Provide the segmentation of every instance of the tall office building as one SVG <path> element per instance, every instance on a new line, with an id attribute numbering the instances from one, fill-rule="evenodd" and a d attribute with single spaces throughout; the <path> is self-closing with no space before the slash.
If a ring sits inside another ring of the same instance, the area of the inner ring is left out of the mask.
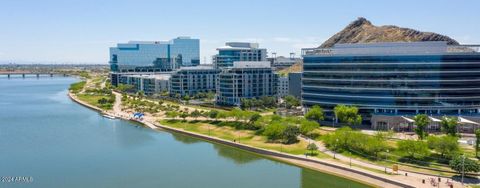
<path id="1" fill-rule="evenodd" d="M 173 97 L 178 94 L 178 95 L 183 96 L 187 95 L 192 96 L 200 92 L 215 92 L 217 76 L 220 71 L 219 69 L 214 69 L 213 66 L 201 65 L 202 66 L 188 67 L 183 67 L 173 72 L 170 81 L 171 81 L 170 88 L 170 95 Z"/>
<path id="2" fill-rule="evenodd" d="M 289 93 L 289 77 L 279 76 L 277 80 L 278 81 L 277 86 L 277 96 L 280 97 L 284 97 L 288 95 Z"/>
<path id="3" fill-rule="evenodd" d="M 302 76 L 302 72 L 290 72 L 292 73 L 288 73 L 288 95 L 291 95 L 296 97 L 300 99 L 301 97 L 301 89 L 302 84 L 301 82 Z"/>
<path id="4" fill-rule="evenodd" d="M 199 58 L 200 54 L 199 39 L 192 39 L 188 37 L 179 37 L 168 41 L 156 41 L 152 42 L 140 41 L 131 41 L 127 43 L 120 43 L 115 47 L 110 48 L 110 64 L 112 72 L 156 72 L 171 71 L 176 69 L 181 66 L 194 66 L 199 65 L 200 61 Z"/>
<path id="5" fill-rule="evenodd" d="M 402 123 L 394 119 L 405 119 L 404 125 L 408 125 L 407 117 L 417 114 L 427 114 L 437 120 L 444 115 L 478 118 L 480 114 L 480 45 L 465 45 L 455 46 L 449 45 L 445 42 L 413 42 L 409 43 L 382 43 L 360 44 L 337 44 L 332 48 L 302 49 L 304 60 L 304 71 L 302 81 L 302 101 L 304 106 L 308 108 L 314 105 L 319 105 L 326 109 L 327 114 L 331 119 L 333 106 L 339 104 L 358 106 L 364 120 L 371 121 L 372 128 L 383 129 L 400 129 Z"/>
<path id="6" fill-rule="evenodd" d="M 258 43 L 233 42 L 227 42 L 225 46 L 217 48 L 218 54 L 213 57 L 213 61 L 215 68 L 222 68 L 231 67 L 234 65 L 233 62 L 238 61 L 266 61 L 267 53 L 266 49 L 259 47 Z"/>
<path id="7" fill-rule="evenodd" d="M 239 106 L 241 103 L 241 99 L 247 98 L 247 99 L 265 96 L 275 96 L 277 92 L 276 89 L 278 75 L 273 70 L 270 65 L 270 62 L 266 61 L 258 62 L 250 62 L 240 61 L 238 62 L 234 62 L 233 67 L 222 69 L 218 76 L 218 80 L 216 89 L 217 99 L 216 103 L 222 105 Z"/>

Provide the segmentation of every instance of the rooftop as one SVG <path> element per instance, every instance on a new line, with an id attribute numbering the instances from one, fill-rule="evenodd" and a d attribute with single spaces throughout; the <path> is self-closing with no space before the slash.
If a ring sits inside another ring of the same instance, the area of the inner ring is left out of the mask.
<path id="1" fill-rule="evenodd" d="M 234 63 L 233 68 L 271 68 L 270 62 L 268 61 L 236 61 L 232 63 Z"/>
<path id="2" fill-rule="evenodd" d="M 169 73 L 164 73 L 162 74 L 138 74 L 128 75 L 128 77 L 145 78 L 153 78 L 159 80 L 168 80 L 171 76 L 171 74 Z"/>
<path id="3" fill-rule="evenodd" d="M 214 68 L 212 64 L 203 64 L 196 66 L 180 67 L 179 70 L 205 70 L 214 69 Z"/>
<path id="4" fill-rule="evenodd" d="M 426 42 L 393 42 L 371 43 L 342 44 L 335 44 L 333 48 L 308 48 L 302 49 L 302 56 L 308 56 L 312 55 L 319 56 L 357 56 L 380 55 L 432 55 L 455 54 L 473 54 L 480 55 L 480 45 L 447 45 L 447 42 L 443 41 L 430 41 Z"/>
<path id="5" fill-rule="evenodd" d="M 147 44 L 151 45 L 158 44 L 173 44 L 174 42 L 174 40 L 190 39 L 195 40 L 199 40 L 197 39 L 193 39 L 190 37 L 185 36 L 181 36 L 168 41 L 129 41 L 126 43 L 117 43 L 118 47 L 128 46 L 140 44 Z"/>
<path id="6" fill-rule="evenodd" d="M 239 50 L 246 49 L 257 49 L 259 48 L 259 44 L 257 43 L 239 42 L 227 42 L 224 46 L 217 48 L 217 50 L 221 50 L 236 49 L 241 49 Z"/>

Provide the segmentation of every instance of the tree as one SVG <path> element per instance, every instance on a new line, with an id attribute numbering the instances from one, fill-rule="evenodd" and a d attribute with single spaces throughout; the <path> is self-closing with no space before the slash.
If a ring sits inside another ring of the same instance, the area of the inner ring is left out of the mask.
<path id="1" fill-rule="evenodd" d="M 215 98 L 215 93 L 210 91 L 206 93 L 206 99 L 210 101 L 213 101 Z"/>
<path id="2" fill-rule="evenodd" d="M 315 105 L 305 114 L 305 118 L 309 120 L 316 121 L 320 121 L 324 119 L 324 114 L 323 110 L 320 106 L 316 105 Z"/>
<path id="3" fill-rule="evenodd" d="M 423 140 L 428 134 L 425 130 L 428 125 L 430 124 L 430 120 L 426 114 L 419 114 L 414 117 L 414 120 L 416 127 L 414 130 L 420 140 Z"/>
<path id="4" fill-rule="evenodd" d="M 458 123 L 458 118 L 454 117 L 450 117 L 443 116 L 441 122 L 442 131 L 446 133 L 447 135 L 456 136 L 457 127 Z"/>
<path id="5" fill-rule="evenodd" d="M 337 119 L 341 122 L 346 123 L 351 126 L 359 124 L 362 122 L 362 118 L 358 113 L 358 108 L 354 106 L 338 105 L 334 108 L 334 112 Z"/>
<path id="6" fill-rule="evenodd" d="M 356 142 L 356 137 L 357 139 L 356 133 L 349 127 L 343 127 L 336 130 L 332 133 L 324 136 L 324 142 L 327 147 L 331 149 L 337 150 L 340 149 L 340 150 L 345 149 L 345 150 L 352 149 L 353 143 Z"/>
<path id="7" fill-rule="evenodd" d="M 265 126 L 265 131 L 264 129 L 263 134 L 270 140 L 276 140 L 282 138 L 284 132 L 286 128 L 287 127 L 283 125 L 279 122 L 271 122 L 271 123 Z"/>
<path id="8" fill-rule="evenodd" d="M 133 85 L 125 84 L 118 84 L 117 89 L 122 92 L 130 92 L 132 91 L 134 87 Z"/>
<path id="9" fill-rule="evenodd" d="M 145 95 L 144 91 L 138 91 L 136 95 L 141 99 L 142 99 Z"/>
<path id="10" fill-rule="evenodd" d="M 289 96 L 284 97 L 284 99 L 286 106 L 287 109 L 292 109 L 290 108 L 298 106 L 300 105 L 300 101 L 295 97 L 291 95 L 287 95 Z"/>
<path id="11" fill-rule="evenodd" d="M 260 100 L 263 107 L 266 108 L 271 108 L 276 106 L 276 98 L 274 97 L 267 96 L 263 96 L 258 100 Z"/>
<path id="12" fill-rule="evenodd" d="M 189 104 L 189 102 L 191 99 L 192 98 L 188 95 L 184 95 L 186 96 L 183 96 L 183 100 L 187 103 L 185 104 Z"/>
<path id="13" fill-rule="evenodd" d="M 252 106 L 251 101 L 250 99 L 242 98 L 241 101 L 241 105 L 239 106 L 243 109 L 251 109 Z"/>
<path id="14" fill-rule="evenodd" d="M 310 152 L 310 155 L 313 155 L 313 152 L 317 150 L 318 150 L 318 146 L 314 143 L 311 143 L 307 145 L 307 150 L 311 151 Z"/>
<path id="15" fill-rule="evenodd" d="M 402 141 L 398 141 L 397 144 L 398 151 L 402 152 L 408 157 L 417 159 L 421 159 L 429 155 L 430 153 L 427 143 L 422 141 L 408 140 L 400 140 Z"/>
<path id="16" fill-rule="evenodd" d="M 457 154 L 460 150 L 458 142 L 458 138 L 454 136 L 440 136 L 442 137 L 434 136 L 428 136 L 427 141 L 429 148 L 433 149 L 437 152 L 443 157 L 446 157 L 450 158 Z"/>
<path id="17" fill-rule="evenodd" d="M 166 116 L 170 118 L 175 118 L 179 116 L 181 114 L 179 112 L 175 111 L 168 111 L 167 113 L 166 111 Z"/>
<path id="18" fill-rule="evenodd" d="M 243 115 L 244 115 L 244 111 L 238 108 L 235 108 L 231 110 L 229 114 L 231 114 L 229 115 L 235 119 L 235 121 L 240 121 L 238 120 L 242 119 Z"/>
<path id="19" fill-rule="evenodd" d="M 97 101 L 97 102 L 102 105 L 106 104 L 107 102 L 108 104 L 108 100 L 106 98 L 102 98 Z"/>
<path id="20" fill-rule="evenodd" d="M 181 97 L 182 96 L 178 93 L 175 93 L 174 98 L 178 99 L 178 101 Z"/>
<path id="21" fill-rule="evenodd" d="M 188 112 L 182 112 L 182 114 L 181 112 L 179 116 L 184 120 L 182 121 L 184 121 L 187 119 L 185 118 L 189 116 Z"/>
<path id="22" fill-rule="evenodd" d="M 195 110 L 191 112 L 190 115 L 192 117 L 196 120 L 197 118 L 201 116 L 201 112 L 197 110 Z"/>
<path id="23" fill-rule="evenodd" d="M 211 110 L 210 112 L 209 110 L 208 117 L 216 120 L 217 120 L 219 113 L 219 111 L 215 110 Z"/>
<path id="24" fill-rule="evenodd" d="M 365 139 L 364 143 L 363 148 L 359 148 L 366 153 L 371 154 L 373 154 L 377 158 L 379 153 L 384 151 L 387 149 L 386 138 L 383 134 L 376 134 L 374 137 L 365 135 Z"/>
<path id="25" fill-rule="evenodd" d="M 480 129 L 477 129 L 475 132 L 476 139 L 475 146 L 475 155 L 478 159 L 478 151 L 480 147 Z"/>
<path id="26" fill-rule="evenodd" d="M 253 124 L 254 123 L 262 117 L 259 113 L 255 113 L 251 115 L 249 119 L 249 124 Z"/>
<path id="27" fill-rule="evenodd" d="M 284 143 L 286 144 L 290 144 L 298 142 L 297 136 L 298 136 L 300 132 L 298 126 L 292 125 L 287 125 L 284 131 L 283 130 L 283 135 Z"/>
<path id="28" fill-rule="evenodd" d="M 218 119 L 225 119 L 229 117 L 230 113 L 228 112 L 220 111 L 217 116 Z"/>
<path id="29" fill-rule="evenodd" d="M 312 131 L 319 127 L 320 126 L 318 122 L 314 121 L 307 120 L 303 119 L 305 120 L 301 121 L 300 126 L 300 131 L 303 135 L 307 135 L 311 133 L 311 131 Z"/>
<path id="30" fill-rule="evenodd" d="M 478 172 L 480 171 L 480 167 L 478 163 L 478 162 L 475 161 L 468 158 L 463 155 L 459 155 L 451 160 L 449 164 L 451 168 L 459 173 L 466 172 L 464 173 L 473 172 Z"/>

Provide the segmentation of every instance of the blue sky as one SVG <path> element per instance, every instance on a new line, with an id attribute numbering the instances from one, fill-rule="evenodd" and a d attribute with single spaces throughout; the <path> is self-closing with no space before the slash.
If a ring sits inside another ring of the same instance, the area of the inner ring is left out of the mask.
<path id="1" fill-rule="evenodd" d="M 65 63 L 108 63 L 108 47 L 113 46 L 118 42 L 126 42 L 130 40 L 168 40 L 177 36 L 190 36 L 201 39 L 201 62 L 206 58 L 208 63 L 215 53 L 215 48 L 221 46 L 227 41 L 243 41 L 258 42 L 270 52 L 275 52 L 279 55 L 287 55 L 291 52 L 296 52 L 298 57 L 301 48 L 317 46 L 358 17 L 365 17 L 376 25 L 394 25 L 445 34 L 463 43 L 480 44 L 480 0 L 459 0 L 455 1 L 441 0 L 409 0 L 395 1 L 375 0 L 351 1 L 343 0 L 328 1 L 310 0 L 243 0 L 239 1 L 217 0 L 96 0 L 2 0 L 0 4 L 0 63 L 18 62 Z"/>

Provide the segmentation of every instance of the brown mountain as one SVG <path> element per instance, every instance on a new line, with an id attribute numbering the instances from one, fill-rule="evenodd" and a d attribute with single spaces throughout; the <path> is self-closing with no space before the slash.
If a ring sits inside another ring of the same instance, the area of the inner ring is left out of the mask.
<path id="1" fill-rule="evenodd" d="M 405 42 L 428 41 L 447 41 L 448 44 L 454 44 L 458 45 L 459 43 L 450 37 L 430 32 L 421 32 L 413 29 L 405 28 L 394 26 L 386 25 L 388 26 L 376 26 L 366 19 L 361 17 L 351 23 L 345 28 L 341 31 L 336 34 L 323 43 L 320 47 L 333 47 L 334 44 L 341 43 L 364 43 L 387 42 Z"/>

